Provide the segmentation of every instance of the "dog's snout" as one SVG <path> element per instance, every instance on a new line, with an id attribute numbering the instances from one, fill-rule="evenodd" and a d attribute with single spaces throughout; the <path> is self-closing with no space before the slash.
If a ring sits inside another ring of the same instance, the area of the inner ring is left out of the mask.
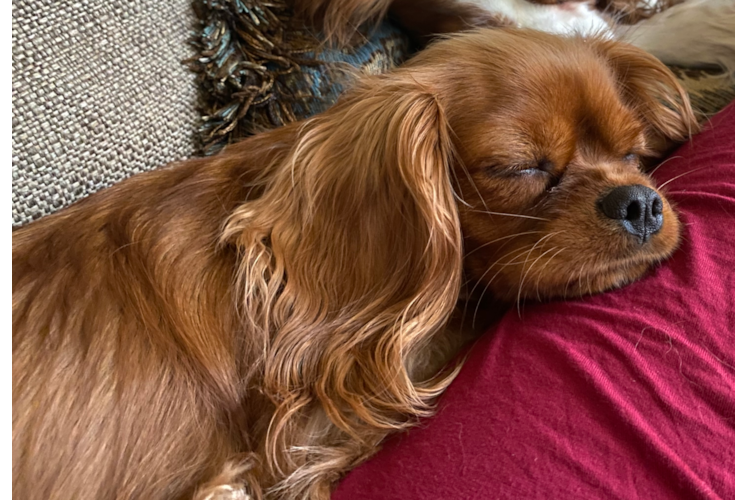
<path id="1" fill-rule="evenodd" d="M 601 210 L 606 217 L 618 221 L 627 232 L 639 238 L 642 243 L 646 242 L 650 237 L 661 229 L 663 222 L 663 203 L 661 198 L 654 190 L 642 185 L 630 185 L 618 187 L 600 199 L 599 204 Z"/>

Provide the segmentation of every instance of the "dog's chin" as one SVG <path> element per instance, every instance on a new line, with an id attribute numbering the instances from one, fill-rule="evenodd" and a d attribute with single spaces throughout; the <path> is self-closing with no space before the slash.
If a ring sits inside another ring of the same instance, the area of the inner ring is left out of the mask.
<path id="1" fill-rule="evenodd" d="M 519 301 L 542 301 L 573 298 L 596 294 L 616 289 L 632 283 L 644 277 L 652 270 L 671 257 L 678 244 L 665 245 L 660 242 L 625 258 L 592 258 L 586 263 L 578 260 L 542 262 L 518 273 L 519 279 L 514 276 L 514 285 L 507 288 L 507 282 L 497 279 L 489 284 L 492 294 L 497 301 L 505 303 L 515 303 Z M 537 267 L 541 272 L 534 272 Z"/>
<path id="2" fill-rule="evenodd" d="M 606 270 L 593 270 L 572 275 L 563 286 L 557 284 L 547 290 L 547 298 L 551 299 L 558 298 L 575 298 L 604 292 L 620 288 L 636 281 L 643 277 L 663 259 L 659 259 L 655 261 L 633 262 L 622 262 L 611 264 Z"/>

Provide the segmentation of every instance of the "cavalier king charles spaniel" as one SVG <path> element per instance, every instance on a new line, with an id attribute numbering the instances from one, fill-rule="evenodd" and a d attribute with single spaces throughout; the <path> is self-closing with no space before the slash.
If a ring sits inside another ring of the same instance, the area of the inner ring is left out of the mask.
<path id="1" fill-rule="evenodd" d="M 377 22 L 389 15 L 417 40 L 424 43 L 439 35 L 457 32 L 478 27 L 509 27 L 533 29 L 561 35 L 594 36 L 628 42 L 654 55 L 667 64 L 693 68 L 717 68 L 733 73 L 735 66 L 735 0 L 293 0 L 294 9 L 300 18 L 317 26 L 332 41 L 345 42 L 351 39 L 359 27 L 368 22 Z"/>
<path id="2" fill-rule="evenodd" d="M 486 291 L 500 301 L 574 296 L 600 292 L 633 281 L 673 252 L 679 241 L 679 220 L 670 202 L 640 167 L 644 158 L 660 156 L 670 143 L 685 141 L 698 127 L 685 92 L 664 65 L 638 48 L 601 38 L 559 37 L 534 31 L 481 29 L 438 41 L 388 75 L 361 77 L 333 108 L 308 120 L 248 138 L 213 157 L 195 159 L 138 175 L 13 232 L 13 495 L 20 499 L 215 499 L 219 498 L 326 499 L 343 473 L 372 455 L 387 435 L 406 428 L 428 413 L 461 366 L 443 346 L 459 345 L 459 332 L 448 327 L 464 285 Z"/>

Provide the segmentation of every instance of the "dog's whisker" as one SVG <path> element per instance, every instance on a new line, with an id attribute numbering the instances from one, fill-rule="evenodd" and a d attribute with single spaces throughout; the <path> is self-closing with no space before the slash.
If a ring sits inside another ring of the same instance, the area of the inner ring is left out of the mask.
<path id="1" fill-rule="evenodd" d="M 484 296 L 489 289 L 491 284 L 494 280 L 500 274 L 500 270 L 498 270 L 485 286 L 476 304 L 475 309 L 472 326 L 475 327 L 477 320 L 477 315 L 479 310 L 480 304 L 482 301 Z"/>
<path id="2" fill-rule="evenodd" d="M 537 257 L 526 271 L 523 269 L 522 276 L 520 280 L 520 284 L 518 288 L 517 298 L 518 308 L 518 317 L 522 318 L 521 317 L 520 305 L 522 298 L 522 293 L 521 295 L 523 285 L 525 280 L 529 274 L 532 268 L 545 254 L 542 254 Z M 555 246 L 551 251 L 556 248 Z"/>
<path id="3" fill-rule="evenodd" d="M 470 184 L 472 186 L 484 207 L 486 211 L 490 210 L 484 198 L 470 173 L 461 158 L 458 157 L 457 160 Z"/>
<path id="4" fill-rule="evenodd" d="M 492 270 L 494 266 L 504 264 L 504 266 L 510 265 L 514 262 L 517 257 L 521 259 L 524 254 L 523 252 L 527 249 L 531 248 L 534 245 L 531 244 L 524 246 L 507 253 L 504 257 L 507 258 L 514 254 L 519 254 L 520 255 L 510 258 L 508 262 L 499 260 L 494 261 L 489 267 L 481 276 L 476 282 L 473 288 L 468 294 L 468 300 L 477 288 L 484 277 Z M 505 267 L 503 267 L 499 271 L 502 269 Z"/>
<path id="5" fill-rule="evenodd" d="M 504 216 L 520 218 L 544 221 L 548 222 L 550 219 L 535 216 L 531 216 L 522 214 L 516 214 L 499 212 L 489 211 L 483 211 L 474 209 L 473 212 Z"/>
<path id="6" fill-rule="evenodd" d="M 492 245 L 501 241 L 506 240 L 510 240 L 517 237 L 525 235 L 532 234 L 542 233 L 544 231 L 527 231 L 523 232 L 514 234 L 507 236 L 500 237 L 485 243 L 471 250 L 470 252 L 466 253 L 464 257 L 467 257 L 479 250 L 487 246 Z"/>
<path id="7" fill-rule="evenodd" d="M 556 232 L 550 233 L 540 239 L 536 243 L 529 252 L 522 269 L 520 283 L 518 289 L 518 314 L 519 312 L 519 304 L 521 297 L 521 293 L 524 281 L 526 277 L 530 270 L 535 264 L 542 255 L 525 271 L 525 267 L 529 259 L 529 256 L 536 247 L 542 242 L 554 236 L 566 232 L 564 231 L 558 231 Z"/>
<path id="8" fill-rule="evenodd" d="M 472 325 L 474 329 L 477 320 L 477 316 L 480 304 L 482 301 L 484 296 L 490 287 L 491 283 L 501 274 L 501 271 L 510 265 L 519 265 L 520 262 L 514 262 L 515 259 L 524 257 L 526 253 L 532 250 L 531 245 L 526 246 L 509 253 L 507 256 L 520 251 L 519 255 L 512 259 L 507 263 L 505 263 L 497 270 L 484 288 L 476 304 Z M 469 296 L 476 290 L 487 273 L 496 265 L 503 262 L 496 260 L 483 274 L 474 287 Z M 527 248 L 531 248 L 526 252 L 521 252 Z"/>
<path id="9" fill-rule="evenodd" d="M 505 268 L 511 265 L 515 265 L 526 264 L 530 254 L 537 246 L 540 243 L 553 236 L 561 233 L 565 231 L 557 231 L 559 232 L 550 233 L 543 237 L 533 244 L 521 248 L 509 253 L 507 257 L 513 253 L 521 252 L 519 254 L 507 262 L 499 261 L 494 262 L 483 274 L 474 287 L 469 296 L 475 291 L 487 273 L 492 270 L 495 265 L 500 264 L 504 264 L 497 270 L 484 288 L 477 303 L 475 313 L 473 319 L 473 328 L 475 325 L 477 317 L 478 308 L 491 284 L 501 273 Z M 521 262 L 523 258 L 525 258 L 524 262 Z M 523 251 L 528 248 L 530 250 Z"/>
<path id="10" fill-rule="evenodd" d="M 566 250 L 569 247 L 564 247 L 560 249 L 550 257 L 547 260 L 544 266 L 537 272 L 536 287 L 536 293 L 538 301 L 542 300 L 539 290 L 539 286 L 540 280 L 549 264 L 562 252 Z"/>
<path id="11" fill-rule="evenodd" d="M 658 189 L 662 189 L 670 183 L 678 179 L 690 174 L 707 168 L 708 167 L 702 167 L 700 168 L 696 168 L 676 176 L 663 183 L 658 186 Z"/>
<path id="12" fill-rule="evenodd" d="M 673 156 L 669 158 L 668 158 L 655 167 L 654 169 L 646 173 L 650 176 L 654 174 L 659 168 L 668 163 L 672 160 L 677 159 L 683 159 L 683 157 L 681 156 Z"/>
<path id="13" fill-rule="evenodd" d="M 574 278 L 574 274 L 569 273 L 571 274 L 570 275 L 567 281 L 566 285 L 564 289 L 563 298 L 566 299 L 568 298 L 569 288 L 571 283 Z"/>

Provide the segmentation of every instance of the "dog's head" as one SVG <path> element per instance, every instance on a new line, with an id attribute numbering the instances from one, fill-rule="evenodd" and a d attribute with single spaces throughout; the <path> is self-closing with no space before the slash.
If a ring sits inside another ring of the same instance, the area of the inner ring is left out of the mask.
<path id="1" fill-rule="evenodd" d="M 664 143 L 684 140 L 698 128 L 685 94 L 672 75 L 659 61 L 637 49 L 617 42 L 563 38 L 525 31 L 486 31 L 460 36 L 435 46 L 412 64 L 413 78 L 432 91 L 446 115 L 453 151 L 451 166 L 465 244 L 465 265 L 470 277 L 487 286 L 500 299 L 515 300 L 527 296 L 541 298 L 599 292 L 637 279 L 653 264 L 672 254 L 680 237 L 677 217 L 666 197 L 642 169 L 642 159 L 660 154 Z"/>
<path id="2" fill-rule="evenodd" d="M 343 307 L 358 297 L 396 291 L 432 304 L 444 304 L 444 292 L 453 291 L 463 267 L 478 289 L 488 288 L 499 299 L 511 301 L 529 297 L 545 298 L 595 293 L 630 282 L 673 252 L 679 240 L 679 221 L 669 202 L 642 168 L 642 159 L 659 156 L 667 144 L 684 140 L 698 128 L 686 94 L 666 67 L 647 53 L 628 45 L 603 39 L 565 38 L 527 30 L 483 30 L 451 37 L 432 45 L 394 73 L 361 79 L 331 111 L 305 123 L 291 161 L 279 170 L 279 199 L 292 200 L 298 213 L 288 220 L 306 220 L 305 228 L 290 227 L 288 240 L 310 248 L 306 253 L 306 273 L 317 267 L 308 257 L 337 256 L 335 267 L 321 266 L 322 273 L 342 273 L 323 281 L 329 288 L 314 293 Z M 300 255 L 285 262 L 305 262 Z"/>

